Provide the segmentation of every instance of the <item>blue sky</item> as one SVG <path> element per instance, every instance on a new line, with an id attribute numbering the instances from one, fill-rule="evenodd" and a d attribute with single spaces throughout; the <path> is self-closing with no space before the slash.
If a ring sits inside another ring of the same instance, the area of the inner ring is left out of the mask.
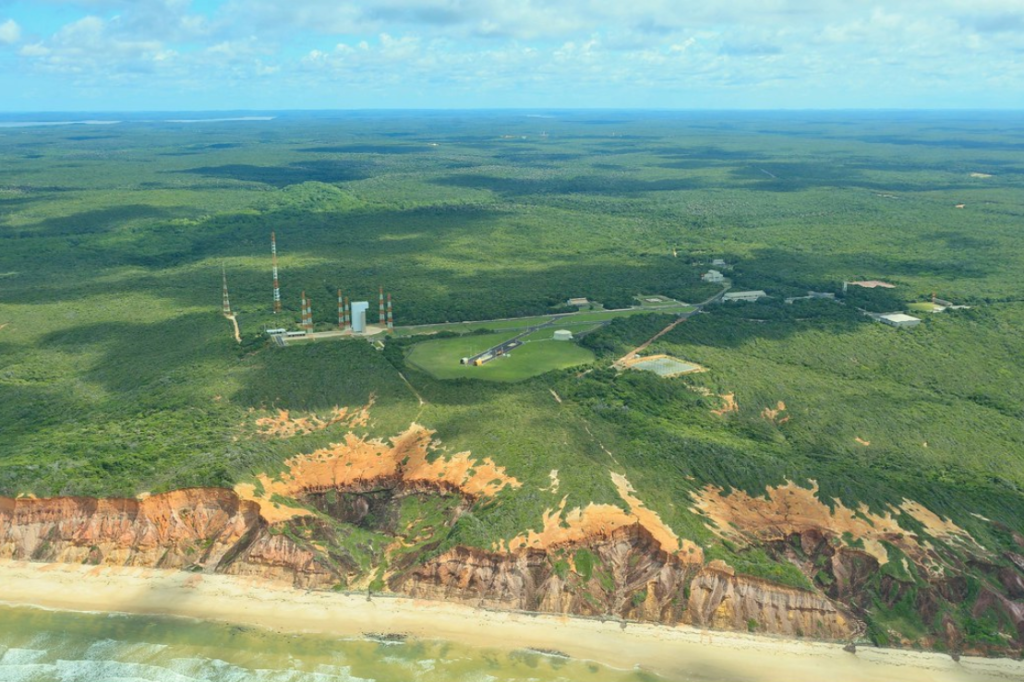
<path id="1" fill-rule="evenodd" d="M 631 0 L 0 0 L 0 111 L 417 108 L 901 108 L 1024 108 L 1024 0 Z"/>

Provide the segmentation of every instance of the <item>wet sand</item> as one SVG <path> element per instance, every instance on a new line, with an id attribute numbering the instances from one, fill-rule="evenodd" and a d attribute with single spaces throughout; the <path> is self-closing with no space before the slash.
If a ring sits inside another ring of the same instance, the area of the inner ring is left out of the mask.
<path id="1" fill-rule="evenodd" d="M 0 561 L 0 603 L 76 611 L 171 615 L 266 628 L 281 632 L 312 633 L 350 637 L 370 633 L 400 633 L 423 639 L 443 639 L 467 645 L 498 649 L 534 648 L 562 652 L 574 658 L 591 660 L 620 669 L 642 668 L 670 679 L 815 681 L 830 678 L 847 681 L 987 681 L 1024 679 L 1024 661 L 965 657 L 957 664 L 948 655 L 861 647 L 852 655 L 839 645 L 670 626 L 629 624 L 623 629 L 619 622 L 474 609 L 468 606 L 395 597 L 385 597 L 296 590 L 291 587 L 248 578 L 147 569 Z"/>

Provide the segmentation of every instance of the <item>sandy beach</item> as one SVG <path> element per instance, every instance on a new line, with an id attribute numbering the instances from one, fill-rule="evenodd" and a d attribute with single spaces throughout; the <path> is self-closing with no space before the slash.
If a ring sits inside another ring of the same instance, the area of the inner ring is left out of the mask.
<path id="1" fill-rule="evenodd" d="M 1024 661 L 964 657 L 956 663 L 948 655 L 861 647 L 853 655 L 842 650 L 842 645 L 799 641 L 681 627 L 632 624 L 545 615 L 485 611 L 466 606 L 393 597 L 375 597 L 327 592 L 309 592 L 239 577 L 146 569 L 0 561 L 0 602 L 14 606 L 33 606 L 60 610 L 170 615 L 261 627 L 283 632 L 312 633 L 349 637 L 372 633 L 402 633 L 418 638 L 450 640 L 468 645 L 506 650 L 529 647 L 560 651 L 574 658 L 590 660 L 621 669 L 642 668 L 671 679 L 821 680 L 828 677 L 846 681 L 975 681 L 1024 679 Z"/>

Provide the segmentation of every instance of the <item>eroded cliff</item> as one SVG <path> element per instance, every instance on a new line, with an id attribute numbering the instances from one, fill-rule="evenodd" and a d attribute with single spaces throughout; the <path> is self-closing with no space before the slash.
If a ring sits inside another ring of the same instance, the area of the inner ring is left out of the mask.
<path id="1" fill-rule="evenodd" d="M 882 608 L 911 615 L 922 630 L 912 642 L 956 652 L 1019 653 L 1024 635 L 1024 555 L 992 556 L 962 528 L 907 499 L 883 513 L 824 504 L 811 488 L 789 485 L 768 489 L 762 498 L 708 487 L 694 493 L 694 507 L 740 559 L 755 549 L 781 566 L 795 567 L 804 580 L 801 588 L 740 571 L 720 559 L 708 561 L 701 546 L 679 535 L 644 503 L 624 475 L 610 474 L 623 505 L 595 504 L 566 509 L 566 499 L 538 519 L 539 526 L 481 548 L 448 543 L 449 531 L 463 515 L 505 491 L 514 495 L 522 484 L 496 463 L 464 452 L 447 456 L 431 431 L 415 424 L 389 440 L 346 434 L 342 442 L 288 460 L 286 470 L 234 489 L 189 489 L 131 499 L 51 498 L 0 498 L 0 559 L 154 567 L 252 576 L 309 589 L 347 588 L 397 592 L 420 598 L 449 600 L 487 607 L 648 621 L 851 641 L 868 634 L 875 642 L 909 646 L 905 630 L 893 629 L 871 616 Z M 1006 626 L 985 640 L 964 628 L 996 619 Z M 920 528 L 912 533 L 899 524 L 905 514 Z"/>

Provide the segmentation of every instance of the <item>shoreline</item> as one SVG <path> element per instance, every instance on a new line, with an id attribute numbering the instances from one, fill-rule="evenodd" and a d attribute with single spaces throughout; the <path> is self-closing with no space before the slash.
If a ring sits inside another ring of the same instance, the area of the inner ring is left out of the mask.
<path id="1" fill-rule="evenodd" d="M 0 559 L 0 604 L 66 611 L 171 616 L 257 627 L 279 632 L 362 638 L 370 633 L 401 634 L 424 640 L 446 640 L 485 649 L 553 651 L 619 669 L 640 669 L 672 679 L 696 674 L 710 679 L 819 680 L 827 673 L 845 681 L 983 681 L 1024 680 L 1024 661 L 963 657 L 958 664 L 947 654 L 861 647 L 853 655 L 843 650 L 843 644 L 795 640 L 724 631 L 705 631 L 687 626 L 628 623 L 556 615 L 478 609 L 468 605 L 412 599 L 398 595 L 362 596 L 346 593 L 297 590 L 291 586 L 248 577 L 193 573 L 163 569 L 34 563 Z"/>

